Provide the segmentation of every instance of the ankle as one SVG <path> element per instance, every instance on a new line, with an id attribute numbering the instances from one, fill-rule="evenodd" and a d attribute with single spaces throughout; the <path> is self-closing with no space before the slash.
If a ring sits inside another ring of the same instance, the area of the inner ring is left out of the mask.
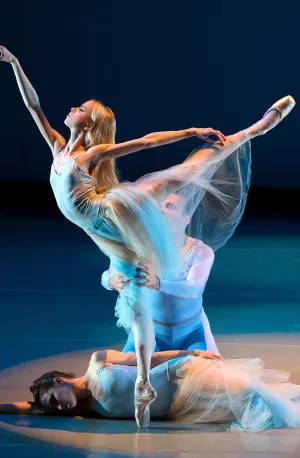
<path id="1" fill-rule="evenodd" d="M 244 130 L 246 135 L 249 139 L 250 140 L 254 138 L 259 135 L 259 131 L 258 122 L 250 127 Z"/>
<path id="2" fill-rule="evenodd" d="M 135 385 L 138 386 L 145 386 L 148 382 L 149 384 L 149 378 L 145 376 L 138 375 L 136 379 Z"/>

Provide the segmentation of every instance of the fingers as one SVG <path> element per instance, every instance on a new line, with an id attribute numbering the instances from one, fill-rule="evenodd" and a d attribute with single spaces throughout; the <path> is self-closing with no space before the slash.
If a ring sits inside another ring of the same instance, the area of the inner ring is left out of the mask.
<path id="1" fill-rule="evenodd" d="M 215 354 L 214 356 L 213 354 L 213 357 L 214 359 L 223 361 L 224 360 L 222 356 L 220 355 Z"/>
<path id="2" fill-rule="evenodd" d="M 147 274 L 149 273 L 149 270 L 146 268 L 138 268 L 137 267 L 136 272 L 143 272 Z"/>
<path id="3" fill-rule="evenodd" d="M 210 144 L 212 144 L 215 142 L 212 140 L 207 136 L 202 136 L 202 139 L 206 142 Z"/>
<path id="4" fill-rule="evenodd" d="M 221 142 L 222 146 L 224 143 L 223 143 L 226 139 L 225 135 L 224 135 L 219 131 L 217 131 L 213 134 L 216 135 L 218 137 Z"/>
<path id="5" fill-rule="evenodd" d="M 152 270 L 152 268 L 151 264 L 148 264 L 148 263 L 144 261 L 142 262 L 137 263 L 143 268 L 145 268 L 149 270 Z"/>
<path id="6" fill-rule="evenodd" d="M 143 263 L 139 263 L 140 268 L 149 269 L 147 270 L 152 270 L 151 266 L 149 266 L 151 265 L 144 262 Z M 137 269 L 139 269 L 138 267 Z"/>
<path id="7" fill-rule="evenodd" d="M 222 360 L 223 362 L 223 357 L 221 355 L 214 353 L 212 353 L 212 358 L 218 360 Z"/>
<path id="8" fill-rule="evenodd" d="M 204 352 L 201 356 L 205 359 L 209 359 L 222 361 L 224 360 L 222 356 L 218 354 L 211 352 Z"/>
<path id="9" fill-rule="evenodd" d="M 225 141 L 227 137 L 221 132 L 219 131 L 215 131 L 217 132 L 217 136 L 219 136 L 219 138 L 223 140 L 224 141 Z"/>
<path id="10" fill-rule="evenodd" d="M 137 283 L 135 284 L 139 287 L 149 287 L 150 285 L 146 282 L 142 282 L 144 283 Z"/>
<path id="11" fill-rule="evenodd" d="M 116 280 L 111 282 L 111 287 L 119 292 L 125 288 L 127 286 L 128 286 L 131 281 L 129 278 L 129 280 L 125 280 L 123 276 L 121 276 Z"/>
<path id="12" fill-rule="evenodd" d="M 213 135 L 217 137 L 220 141 L 222 145 L 225 143 L 222 143 L 226 140 L 226 136 L 221 132 L 217 130 L 211 128 L 207 130 L 206 134 L 202 136 L 203 140 L 207 141 L 206 142 L 211 144 L 214 143 L 214 140 L 210 139 L 209 137 Z"/>
<path id="13" fill-rule="evenodd" d="M 150 276 L 146 275 L 147 276 L 141 275 L 135 275 L 136 280 L 137 279 L 141 279 L 144 280 L 149 279 Z"/>

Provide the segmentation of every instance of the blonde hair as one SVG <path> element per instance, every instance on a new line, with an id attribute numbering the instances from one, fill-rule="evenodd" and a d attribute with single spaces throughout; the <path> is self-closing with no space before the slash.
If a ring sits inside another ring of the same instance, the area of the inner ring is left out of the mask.
<path id="1" fill-rule="evenodd" d="M 116 126 L 116 120 L 113 111 L 96 99 L 92 99 L 95 103 L 92 111 L 91 118 L 93 122 L 93 125 L 90 131 L 87 132 L 86 143 L 88 147 L 101 144 L 115 144 Z M 111 159 L 104 161 L 100 164 L 97 174 L 97 181 L 98 187 L 97 191 L 99 194 L 103 194 L 111 188 L 119 184 L 119 180 L 115 162 L 115 159 Z"/>

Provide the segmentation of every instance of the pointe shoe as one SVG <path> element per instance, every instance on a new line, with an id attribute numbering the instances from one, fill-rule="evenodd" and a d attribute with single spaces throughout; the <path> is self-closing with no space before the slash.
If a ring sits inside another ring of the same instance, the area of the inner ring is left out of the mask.
<path id="1" fill-rule="evenodd" d="M 135 392 L 135 417 L 138 428 L 148 428 L 150 421 L 150 405 L 156 400 L 157 396 L 156 390 L 152 386 L 148 380 L 147 382 L 143 383 L 136 383 Z"/>
<path id="2" fill-rule="evenodd" d="M 296 103 L 292 96 L 286 96 L 275 103 L 271 106 L 269 110 L 265 113 L 262 119 L 248 129 L 249 134 L 253 137 L 266 134 L 270 130 L 272 129 L 284 119 L 290 112 L 294 107 Z"/>

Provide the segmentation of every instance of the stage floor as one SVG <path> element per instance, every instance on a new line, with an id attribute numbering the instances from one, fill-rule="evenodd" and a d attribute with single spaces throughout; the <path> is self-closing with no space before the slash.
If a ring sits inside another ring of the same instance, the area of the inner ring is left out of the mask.
<path id="1" fill-rule="evenodd" d="M 45 371 L 53 369 L 75 370 L 80 375 L 85 370 L 92 350 L 99 348 L 121 348 L 126 336 L 122 330 L 116 328 L 113 310 L 116 294 L 105 291 L 100 284 L 101 273 L 108 267 L 107 261 L 84 233 L 59 215 L 43 214 L 35 216 L 31 214 L 19 216 L 1 215 L 0 299 L 1 307 L 0 342 L 0 402 L 30 400 L 29 385 L 35 377 Z M 300 383 L 300 223 L 284 221 L 247 219 L 227 246 L 218 253 L 203 303 L 221 352 L 225 358 L 263 357 L 266 367 L 290 370 L 294 383 Z M 107 457 L 219 457 L 277 457 L 300 456 L 300 430 L 285 429 L 257 434 L 230 432 L 225 425 L 181 426 L 177 424 L 152 422 L 150 429 L 138 431 L 133 421 L 114 421 L 94 419 L 14 416 L 0 415 L 0 457 L 42 457 Z"/>

